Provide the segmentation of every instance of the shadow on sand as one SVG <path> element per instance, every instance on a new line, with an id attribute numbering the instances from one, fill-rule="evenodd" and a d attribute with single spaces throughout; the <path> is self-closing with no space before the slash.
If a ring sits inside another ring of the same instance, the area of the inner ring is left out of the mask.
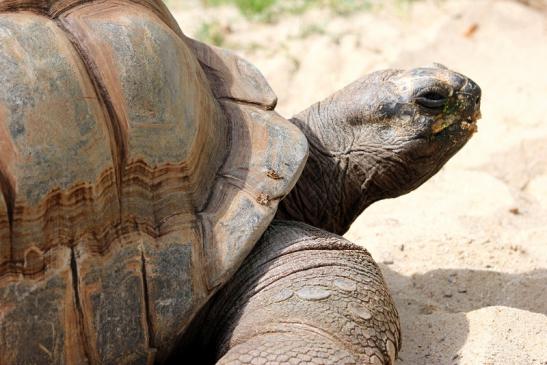
<path id="1" fill-rule="evenodd" d="M 384 265 L 380 265 L 394 298 L 400 315 L 403 335 L 403 350 L 400 355 L 400 364 L 458 364 L 459 354 L 468 339 L 469 331 L 469 322 L 466 313 L 492 306 L 502 306 L 547 315 L 547 270 L 542 269 L 518 274 L 511 274 L 494 271 L 481 270 L 441 269 L 406 277 Z M 438 285 L 443 282 L 447 285 Z"/>

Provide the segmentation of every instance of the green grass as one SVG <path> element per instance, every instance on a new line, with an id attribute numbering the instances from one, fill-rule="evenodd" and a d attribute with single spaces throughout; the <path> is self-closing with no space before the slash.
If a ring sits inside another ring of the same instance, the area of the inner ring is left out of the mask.
<path id="1" fill-rule="evenodd" d="M 338 14 L 346 15 L 356 11 L 370 8 L 371 4 L 371 0 L 202 0 L 205 6 L 235 5 L 246 17 L 264 21 L 275 21 L 281 16 L 287 14 L 299 14 L 313 7 L 327 8 Z"/>
<path id="2" fill-rule="evenodd" d="M 278 0 L 202 0 L 205 5 L 214 6 L 222 5 L 227 4 L 232 4 L 238 7 L 240 11 L 244 14 L 248 16 L 253 16 L 263 14 L 267 12 Z"/>
<path id="3" fill-rule="evenodd" d="M 226 32 L 220 23 L 216 21 L 206 22 L 202 24 L 195 35 L 197 39 L 206 43 L 212 44 L 219 47 L 223 47 L 225 45 L 226 37 Z"/>
<path id="4" fill-rule="evenodd" d="M 378 0 L 201 0 L 203 5 L 211 7 L 226 5 L 237 7 L 244 16 L 252 20 L 271 23 L 279 20 L 284 16 L 301 14 L 312 8 L 317 8 L 326 9 L 338 15 L 346 16 L 357 12 L 381 7 L 385 3 Z M 228 36 L 226 28 L 222 26 L 218 20 L 212 20 L 202 24 L 198 30 L 196 36 L 199 40 L 222 47 L 226 47 L 226 43 Z M 305 38 L 317 34 L 324 34 L 325 30 L 322 25 L 314 24 L 304 27 L 298 37 Z M 411 5 L 418 0 L 389 0 L 395 3 L 402 13 L 406 13 Z M 176 1 L 170 0 L 165 0 L 168 5 L 172 5 Z"/>
<path id="5" fill-rule="evenodd" d="M 212 6 L 229 5 L 237 7 L 244 16 L 254 20 L 270 22 L 274 22 L 285 15 L 291 15 L 300 14 L 313 7 L 327 9 L 338 15 L 349 15 L 356 12 L 364 10 L 369 10 L 375 7 L 381 7 L 386 1 L 374 0 L 200 0 L 206 6 Z M 410 5 L 419 0 L 389 0 L 395 3 L 403 12 L 407 11 Z M 169 3 L 170 0 L 164 0 Z"/>

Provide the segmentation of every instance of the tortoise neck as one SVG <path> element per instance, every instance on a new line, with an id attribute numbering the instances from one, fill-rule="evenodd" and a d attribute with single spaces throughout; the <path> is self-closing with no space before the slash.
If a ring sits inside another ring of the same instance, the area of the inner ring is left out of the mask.
<path id="1" fill-rule="evenodd" d="M 306 136 L 309 143 L 309 158 L 302 174 L 295 187 L 280 205 L 278 218 L 304 222 L 313 226 L 341 235 L 348 231 L 350 226 L 363 210 L 375 201 L 380 199 L 380 193 L 373 183 L 371 176 L 365 176 L 366 172 L 374 169 L 362 169 L 362 163 L 366 156 L 359 156 L 360 164 L 356 164 L 350 153 L 334 152 L 343 132 L 336 128 L 341 122 L 328 117 L 336 114 L 324 109 L 328 106 L 318 103 L 291 119 L 292 123 L 299 127 Z"/>

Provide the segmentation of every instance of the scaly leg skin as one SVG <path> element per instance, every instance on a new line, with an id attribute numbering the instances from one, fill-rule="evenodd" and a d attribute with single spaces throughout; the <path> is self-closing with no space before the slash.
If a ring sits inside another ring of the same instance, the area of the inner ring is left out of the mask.
<path id="1" fill-rule="evenodd" d="M 206 336 L 217 345 L 220 357 L 218 364 L 394 364 L 400 345 L 400 331 L 398 315 L 380 271 L 367 251 L 340 237 L 301 223 L 275 220 L 236 275 L 214 299 L 205 327 L 212 331 Z"/>

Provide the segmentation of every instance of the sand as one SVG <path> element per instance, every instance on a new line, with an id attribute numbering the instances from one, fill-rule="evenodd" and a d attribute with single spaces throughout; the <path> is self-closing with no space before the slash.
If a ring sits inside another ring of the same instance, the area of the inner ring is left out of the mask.
<path id="1" fill-rule="evenodd" d="M 336 16 L 326 10 L 313 10 L 299 16 L 292 16 L 274 24 L 262 24 L 248 21 L 231 8 L 204 10 L 196 0 L 175 4 L 176 16 L 185 32 L 190 35 L 199 34 L 204 22 L 212 22 L 222 30 L 225 47 L 234 49 L 261 69 L 279 96 L 278 112 L 288 117 L 366 73 L 388 67 L 406 68 L 440 62 L 473 78 L 483 89 L 483 118 L 479 123 L 479 133 L 441 172 L 419 189 L 404 197 L 377 203 L 364 212 L 347 234 L 347 238 L 366 247 L 380 264 L 400 312 L 403 334 L 403 346 L 399 364 L 547 364 L 547 116 L 547 13 L 514 1 L 456 1 L 421 1 L 407 7 L 396 1 L 380 10 L 360 12 L 351 16 Z"/>

